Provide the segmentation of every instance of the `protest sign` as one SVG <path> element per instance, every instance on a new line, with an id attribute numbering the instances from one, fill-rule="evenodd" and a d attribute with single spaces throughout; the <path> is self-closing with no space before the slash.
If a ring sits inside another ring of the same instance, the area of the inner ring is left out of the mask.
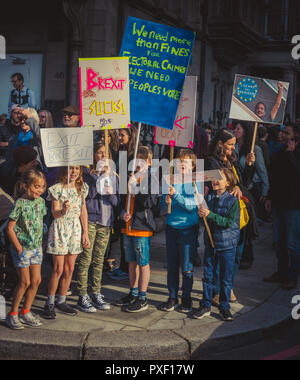
<path id="1" fill-rule="evenodd" d="M 285 111 L 287 100 L 289 87 L 289 83 L 266 79 L 240 75 L 236 75 L 234 84 L 230 116 L 228 116 L 232 119 L 251 121 L 259 123 L 283 124 Z"/>
<path id="2" fill-rule="evenodd" d="M 194 32 L 155 23 L 131 17 L 129 16 L 121 48 L 120 56 L 129 57 L 130 94 L 131 110 L 131 119 L 137 122 L 169 129 L 173 129 L 184 82 L 189 64 L 195 38 Z"/>
<path id="3" fill-rule="evenodd" d="M 128 58 L 118 58 L 101 58 L 79 59 L 80 94 L 81 122 L 84 127 L 92 127 L 98 130 L 120 129 L 130 127 L 130 108 L 129 85 L 129 62 Z"/>
<path id="4" fill-rule="evenodd" d="M 224 179 L 220 171 L 218 170 L 209 170 L 211 171 L 200 172 L 196 172 L 189 174 L 182 175 L 182 174 L 169 175 L 165 175 L 164 178 L 165 182 L 169 185 L 176 185 L 193 183 L 197 183 L 210 182 Z"/>
<path id="5" fill-rule="evenodd" d="M 89 165 L 93 163 L 93 133 L 91 128 L 52 128 L 50 129 L 41 129 L 41 133 L 42 147 L 46 166 L 49 167 L 76 166 L 85 165 Z"/>
<path id="6" fill-rule="evenodd" d="M 187 76 L 185 80 L 184 86 L 176 117 L 175 124 L 173 130 L 168 130 L 161 128 L 155 127 L 155 135 L 154 142 L 155 144 L 168 145 L 172 147 L 176 146 L 179 147 L 188 148 L 192 149 L 193 147 L 195 120 L 196 107 L 197 93 L 197 76 L 191 77 Z"/>

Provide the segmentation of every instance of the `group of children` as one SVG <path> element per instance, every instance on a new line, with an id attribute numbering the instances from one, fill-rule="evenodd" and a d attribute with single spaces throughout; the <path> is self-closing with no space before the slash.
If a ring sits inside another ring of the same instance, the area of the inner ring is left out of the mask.
<path id="1" fill-rule="evenodd" d="M 48 200 L 51 200 L 53 221 L 50 226 L 46 252 L 53 257 L 53 268 L 48 284 L 48 297 L 42 315 L 45 319 L 56 319 L 56 311 L 75 317 L 78 308 L 81 312 L 94 313 L 98 310 L 109 310 L 110 306 L 101 293 L 101 285 L 104 257 L 109 241 L 114 219 L 118 212 L 123 224 L 122 229 L 126 259 L 129 264 L 130 293 L 114 303 L 125 311 L 132 313 L 137 313 L 148 309 L 147 293 L 150 277 L 150 251 L 151 239 L 155 231 L 155 214 L 159 197 L 151 193 L 151 177 L 152 151 L 145 146 L 138 149 L 136 173 L 131 175 L 128 188 L 131 195 L 129 208 L 129 195 L 119 195 L 118 186 L 118 177 L 107 164 L 105 145 L 98 142 L 95 148 L 94 165 L 89 168 L 78 167 L 61 168 L 56 184 L 48 189 Z M 238 200 L 230 194 L 236 183 L 234 175 L 229 169 L 222 170 L 223 180 L 212 182 L 213 190 L 206 197 L 208 208 L 199 204 L 192 184 L 169 186 L 168 192 L 161 200 L 161 207 L 166 209 L 170 203 L 173 211 L 167 216 L 166 238 L 168 270 L 167 277 L 169 299 L 160 308 L 166 312 L 177 310 L 186 314 L 192 311 L 193 265 L 201 219 L 206 218 L 211 229 L 215 247 L 213 249 L 207 234 L 205 236 L 204 295 L 199 308 L 192 316 L 198 320 L 210 315 L 215 285 L 220 282 L 220 315 L 224 321 L 233 321 L 229 304 L 232 285 L 232 277 L 240 231 L 240 212 Z M 41 320 L 30 311 L 41 281 L 41 266 L 43 258 L 43 219 L 47 212 L 45 201 L 42 197 L 46 189 L 46 179 L 40 171 L 33 169 L 23 174 L 21 181 L 17 185 L 18 198 L 10 215 L 7 232 L 11 245 L 10 250 L 18 276 L 18 284 L 14 291 L 11 312 L 7 315 L 6 324 L 13 329 L 23 329 L 25 325 L 36 327 L 42 326 Z M 178 155 L 178 170 L 184 174 L 192 174 L 196 164 L 196 156 L 191 150 L 181 149 Z M 77 277 L 79 297 L 77 308 L 71 307 L 66 301 L 66 295 L 70 285 L 78 254 L 79 260 Z M 178 299 L 180 274 L 180 266 L 182 270 L 182 301 L 180 306 Z M 106 176 L 110 178 L 100 190 L 99 179 Z M 91 295 L 88 294 L 88 284 L 89 272 L 91 276 Z M 24 296 L 24 302 L 20 313 L 19 308 Z M 132 188 L 140 190 L 133 193 Z"/>

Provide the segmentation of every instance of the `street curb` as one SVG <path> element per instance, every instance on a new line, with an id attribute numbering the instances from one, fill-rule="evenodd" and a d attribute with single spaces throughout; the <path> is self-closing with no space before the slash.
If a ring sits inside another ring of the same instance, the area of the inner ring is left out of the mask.
<path id="1" fill-rule="evenodd" d="M 176 330 L 129 331 L 103 332 L 95 330 L 90 333 L 81 333 L 26 329 L 22 331 L 14 331 L 7 329 L 1 331 L 0 344 L 0 359 L 76 360 L 199 360 L 212 353 L 216 354 L 259 342 L 267 336 L 276 332 L 280 329 L 289 327 L 292 322 L 290 305 L 286 301 L 291 299 L 298 291 L 286 292 L 278 290 L 271 296 L 269 300 L 252 311 L 241 316 L 233 323 L 225 323 L 219 322 Z"/>

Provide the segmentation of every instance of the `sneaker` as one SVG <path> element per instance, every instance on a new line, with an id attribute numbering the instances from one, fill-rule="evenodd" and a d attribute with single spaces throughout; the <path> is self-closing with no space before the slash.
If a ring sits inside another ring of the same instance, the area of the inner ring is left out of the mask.
<path id="1" fill-rule="evenodd" d="M 182 304 L 179 306 L 178 311 L 179 312 L 184 313 L 188 313 L 192 311 L 192 301 L 188 299 L 182 299 Z"/>
<path id="2" fill-rule="evenodd" d="M 222 320 L 226 322 L 230 322 L 234 321 L 234 319 L 230 311 L 231 310 L 220 310 L 220 315 Z"/>
<path id="3" fill-rule="evenodd" d="M 193 318 L 199 320 L 200 320 L 211 315 L 211 309 L 206 307 L 201 307 L 193 314 Z"/>
<path id="4" fill-rule="evenodd" d="M 125 308 L 125 311 L 131 313 L 138 313 L 147 310 L 149 306 L 147 299 L 145 300 L 144 300 L 137 298 L 135 302 L 129 305 Z"/>
<path id="5" fill-rule="evenodd" d="M 86 296 L 80 296 L 77 304 L 77 308 L 81 311 L 85 313 L 95 313 L 97 312 L 96 308 L 92 305 L 91 301 L 88 295 L 84 295 Z"/>
<path id="6" fill-rule="evenodd" d="M 7 315 L 6 320 L 6 325 L 10 328 L 14 330 L 20 330 L 24 329 L 24 327 L 20 321 L 18 315 L 15 316 Z"/>
<path id="7" fill-rule="evenodd" d="M 99 310 L 110 310 L 111 307 L 110 304 L 104 301 L 104 296 L 101 294 L 94 294 L 96 295 L 92 295 L 92 303 L 95 308 Z"/>
<path id="8" fill-rule="evenodd" d="M 161 310 L 167 312 L 172 312 L 176 309 L 178 308 L 178 299 L 169 298 L 168 301 L 161 306 Z"/>
<path id="9" fill-rule="evenodd" d="M 52 320 L 56 319 L 56 315 L 54 305 L 48 304 L 46 304 L 42 313 L 42 317 L 46 319 Z"/>
<path id="10" fill-rule="evenodd" d="M 21 323 L 31 327 L 36 328 L 42 326 L 42 324 L 40 320 L 35 315 L 30 312 L 28 313 L 27 313 L 22 316 L 20 314 L 19 319 Z"/>
<path id="11" fill-rule="evenodd" d="M 76 316 L 78 314 L 76 310 L 70 306 L 65 302 L 58 304 L 55 305 L 55 308 L 59 310 L 62 313 L 71 316 Z"/>
<path id="12" fill-rule="evenodd" d="M 129 305 L 134 303 L 134 302 L 139 298 L 134 296 L 130 294 L 129 294 L 117 301 L 115 303 L 116 306 L 121 306 L 121 307 Z"/>

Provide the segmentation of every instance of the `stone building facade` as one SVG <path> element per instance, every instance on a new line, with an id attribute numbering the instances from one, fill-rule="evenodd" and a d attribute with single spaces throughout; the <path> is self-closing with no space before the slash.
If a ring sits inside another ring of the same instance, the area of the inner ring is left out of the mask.
<path id="1" fill-rule="evenodd" d="M 29 0 L 25 3 L 7 5 L 7 17 L 3 17 L 0 29 L 0 34 L 6 38 L 8 56 L 12 53 L 38 53 L 43 55 L 41 90 L 41 105 L 58 115 L 60 109 L 67 104 L 78 104 L 78 57 L 108 57 L 118 55 L 128 15 L 195 31 L 196 39 L 189 74 L 199 76 L 197 117 L 199 121 L 210 122 L 219 127 L 227 125 L 233 84 L 235 74 L 246 74 L 287 81 L 291 83 L 291 87 L 287 109 L 287 117 L 293 120 L 300 119 L 300 64 L 291 57 L 291 40 L 293 36 L 300 33 L 297 27 L 300 23 L 300 4 L 298 0 L 59 0 L 43 1 Z"/>

